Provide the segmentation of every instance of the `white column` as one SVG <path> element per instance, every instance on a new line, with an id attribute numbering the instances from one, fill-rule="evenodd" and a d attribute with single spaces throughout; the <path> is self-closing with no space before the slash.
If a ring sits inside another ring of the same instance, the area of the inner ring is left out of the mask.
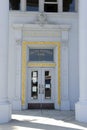
<path id="1" fill-rule="evenodd" d="M 76 116 L 76 120 L 83 122 L 87 122 L 87 19 L 86 15 L 87 5 L 87 0 L 79 0 L 79 85 L 80 93 L 79 102 L 76 104 L 75 108 L 76 112 L 75 110 Z"/>
<path id="2" fill-rule="evenodd" d="M 26 11 L 26 0 L 21 0 L 20 3 L 20 7 L 21 11 Z"/>
<path id="3" fill-rule="evenodd" d="M 9 0 L 2 0 L 1 4 L 0 5 L 0 19 L 1 17 L 0 22 L 0 123 L 8 122 L 11 118 L 11 104 L 6 100 L 8 100 L 7 96 L 8 98 L 8 75 L 7 77 L 8 73 L 8 42 L 9 38 L 8 33 L 8 28 L 9 24 L 8 24 L 9 8 Z"/>

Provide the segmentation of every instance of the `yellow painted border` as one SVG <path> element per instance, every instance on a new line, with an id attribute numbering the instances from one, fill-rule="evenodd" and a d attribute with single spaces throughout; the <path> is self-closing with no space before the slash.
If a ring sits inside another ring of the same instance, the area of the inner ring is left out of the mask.
<path id="1" fill-rule="evenodd" d="M 35 67 L 37 64 L 37 67 L 42 67 L 40 66 L 44 67 L 48 67 L 46 66 L 51 67 L 53 67 L 57 65 L 55 63 L 51 64 L 52 63 L 47 64 L 49 63 L 45 63 L 41 64 L 43 63 L 38 64 L 30 63 L 27 64 L 26 57 L 27 57 L 27 53 L 26 48 L 27 50 L 27 45 L 33 45 L 31 44 L 36 45 L 34 44 L 39 45 L 56 45 L 58 49 L 58 105 L 62 104 L 61 103 L 61 47 L 60 42 L 23 42 L 22 45 L 22 105 L 25 105 L 26 93 L 26 67 L 28 66 Z"/>
<path id="2" fill-rule="evenodd" d="M 43 62 L 45 63 L 41 63 L 33 62 L 35 63 L 32 62 L 30 63 L 28 63 L 27 66 L 30 67 L 55 67 L 56 65 L 56 63 L 47 63 Z"/>
<path id="3" fill-rule="evenodd" d="M 58 103 L 60 106 L 61 102 L 61 46 L 62 45 L 58 44 Z"/>
<path id="4" fill-rule="evenodd" d="M 24 42 L 22 45 L 22 105 L 26 105 L 25 104 L 26 90 L 25 92 L 26 88 L 26 55 L 27 57 L 26 50 L 26 44 Z"/>

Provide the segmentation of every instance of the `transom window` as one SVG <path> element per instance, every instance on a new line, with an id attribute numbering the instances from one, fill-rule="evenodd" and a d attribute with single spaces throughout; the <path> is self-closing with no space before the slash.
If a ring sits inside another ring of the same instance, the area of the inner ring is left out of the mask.
<path id="1" fill-rule="evenodd" d="M 46 12 L 50 12 L 48 13 L 52 12 L 54 13 L 61 12 L 74 12 L 78 10 L 76 9 L 78 4 L 76 3 L 79 1 L 75 0 L 9 0 L 9 9 L 12 10 L 16 10 L 29 11 L 33 11 Z"/>
<path id="2" fill-rule="evenodd" d="M 29 49 L 29 61 L 53 61 L 54 60 L 53 55 L 53 49 Z"/>

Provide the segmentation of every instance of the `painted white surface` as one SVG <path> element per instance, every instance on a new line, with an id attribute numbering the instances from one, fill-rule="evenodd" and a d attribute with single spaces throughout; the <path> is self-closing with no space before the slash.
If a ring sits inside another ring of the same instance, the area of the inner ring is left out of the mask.
<path id="1" fill-rule="evenodd" d="M 21 0 L 20 5 L 20 10 L 22 11 L 26 11 L 26 0 Z"/>
<path id="2" fill-rule="evenodd" d="M 11 104 L 6 100 L 8 100 L 7 95 L 8 97 L 8 92 L 7 94 L 8 90 L 8 39 L 9 41 L 8 36 L 8 23 L 9 25 L 8 20 L 9 8 L 8 4 L 9 6 L 9 1 L 7 0 L 3 0 L 2 3 L 1 5 L 0 3 L 0 18 L 1 16 L 0 23 L 0 37 L 1 35 L 0 40 L 0 123 L 8 122 L 11 118 Z"/>
<path id="3" fill-rule="evenodd" d="M 86 58 L 87 52 L 87 42 L 86 44 L 87 36 L 87 28 L 86 30 L 87 22 L 87 17 L 85 17 L 86 5 L 87 1 L 85 0 L 81 1 L 83 0 L 80 0 L 79 3 L 79 78 L 80 94 L 79 101 L 76 105 L 76 120 L 83 121 L 83 122 L 87 122 L 87 111 L 86 113 L 87 109 L 87 62 Z"/>
<path id="4" fill-rule="evenodd" d="M 0 101 L 0 124 L 3 123 L 5 123 L 11 120 L 11 113 L 12 115 L 11 108 L 11 104 L 8 102 L 3 102 L 1 103 Z"/>
<path id="5" fill-rule="evenodd" d="M 68 33 L 67 31 L 66 34 L 63 35 L 65 35 L 64 37 L 63 39 L 62 37 L 62 41 L 61 45 L 62 43 L 61 52 L 61 110 L 70 110 L 70 106 L 69 91 L 69 78 L 68 80 L 69 76 L 68 78 L 69 69 L 68 71 L 69 67 L 68 69 L 69 65 L 68 62 L 69 62 L 68 47 L 68 37 L 66 35 Z M 66 36 L 66 39 L 65 37 L 65 36 Z"/>

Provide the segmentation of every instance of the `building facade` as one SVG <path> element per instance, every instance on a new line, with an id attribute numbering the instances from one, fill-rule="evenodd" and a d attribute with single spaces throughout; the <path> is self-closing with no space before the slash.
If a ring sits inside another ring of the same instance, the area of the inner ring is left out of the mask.
<path id="1" fill-rule="evenodd" d="M 82 35 L 85 33 L 86 35 L 85 26 L 85 21 L 84 24 L 83 34 L 81 33 L 79 38 L 78 35 L 78 29 L 80 32 L 83 27 L 83 24 L 78 21 L 84 19 L 83 15 L 85 6 L 84 4 L 86 0 L 81 1 L 81 3 L 76 0 L 60 0 L 3 0 L 0 10 L 0 15 L 2 19 L 0 22 L 1 32 L 0 30 L 1 38 L 1 50 L 0 48 L 1 56 L 1 63 L 0 67 L 1 71 L 0 85 L 1 89 L 0 96 L 0 111 L 3 111 L 3 113 L 0 113 L 0 118 L 1 116 L 0 122 L 8 122 L 11 118 L 11 110 L 22 110 L 35 108 L 39 109 L 42 108 L 47 109 L 52 109 L 52 108 L 60 110 L 76 110 L 76 119 L 80 121 L 87 121 L 87 118 L 83 111 L 86 110 L 86 105 L 84 105 L 84 99 L 86 104 L 86 92 L 87 88 L 83 87 L 85 86 L 86 79 L 84 79 L 86 65 L 84 57 L 85 53 L 79 62 L 79 48 L 83 49 L 81 53 L 85 52 L 84 48 L 85 46 L 85 42 L 82 47 L 82 41 L 86 36 Z M 78 7 L 81 6 L 82 11 L 78 11 Z M 83 79 L 80 83 L 79 80 L 80 78 Z M 80 85 L 84 82 L 84 86 Z M 77 17 L 80 15 L 82 17 Z M 81 66 L 79 64 L 81 61 Z M 82 77 L 78 76 L 81 75 Z M 81 67 L 81 73 L 80 72 Z"/>

